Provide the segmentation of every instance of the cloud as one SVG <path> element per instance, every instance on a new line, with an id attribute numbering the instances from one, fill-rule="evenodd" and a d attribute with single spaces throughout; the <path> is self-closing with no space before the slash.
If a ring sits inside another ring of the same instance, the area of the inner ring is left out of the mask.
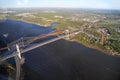
<path id="1" fill-rule="evenodd" d="M 28 0 L 18 0 L 17 3 L 18 6 L 27 7 L 29 2 Z"/>

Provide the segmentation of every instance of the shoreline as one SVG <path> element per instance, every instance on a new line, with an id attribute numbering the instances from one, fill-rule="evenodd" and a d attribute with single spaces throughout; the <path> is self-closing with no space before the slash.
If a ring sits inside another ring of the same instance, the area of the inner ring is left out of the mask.
<path id="1" fill-rule="evenodd" d="M 15 20 L 23 22 L 30 24 L 31 24 L 44 27 L 50 27 L 51 24 L 56 23 L 54 22 L 50 23 L 50 24 L 46 26 L 47 25 L 43 25 L 29 21 L 24 20 L 20 19 L 12 19 L 10 20 Z M 9 18 L 8 17 L 8 19 L 9 19 Z"/>
<path id="2" fill-rule="evenodd" d="M 10 19 L 10 20 L 14 20 L 24 22 L 26 23 L 35 25 L 43 27 L 48 27 L 50 26 L 46 26 L 35 23 L 27 21 L 20 19 Z M 5 19 L 7 20 L 8 19 L 9 20 L 9 18 Z M 52 23 L 51 22 L 51 24 L 52 24 Z"/>
<path id="3" fill-rule="evenodd" d="M 120 57 L 120 54 L 117 52 L 111 52 L 106 50 L 99 47 L 95 47 L 95 46 L 91 44 L 92 45 L 85 44 L 78 40 L 68 40 L 71 41 L 78 42 L 79 43 L 86 47 L 93 49 L 95 49 L 104 53 L 105 54 L 112 56 Z M 116 53 L 117 53 L 117 54 L 116 55 Z"/>

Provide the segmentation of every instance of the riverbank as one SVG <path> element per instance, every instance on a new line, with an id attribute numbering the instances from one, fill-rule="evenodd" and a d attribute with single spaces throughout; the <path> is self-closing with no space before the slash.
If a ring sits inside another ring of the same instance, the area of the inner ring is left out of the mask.
<path id="1" fill-rule="evenodd" d="M 33 24 L 35 24 L 39 26 L 48 27 L 50 26 L 50 24 L 48 25 L 43 25 L 33 22 L 25 20 L 19 19 L 17 19 L 17 20 L 28 23 Z"/>
<path id="2" fill-rule="evenodd" d="M 117 52 L 108 51 L 107 49 L 100 48 L 99 46 L 96 46 L 92 44 L 86 44 L 78 40 L 69 40 L 71 41 L 75 41 L 87 47 L 98 50 L 108 55 L 116 56 L 120 57 L 120 53 L 119 55 Z"/>
<path id="3" fill-rule="evenodd" d="M 90 37 L 83 33 L 79 33 L 81 34 L 78 34 L 74 36 L 70 37 L 70 40 L 74 41 L 79 42 L 79 43 L 91 48 L 96 49 L 105 53 L 106 54 L 114 56 L 120 56 L 120 53 L 115 50 L 114 47 L 115 49 L 117 45 L 118 47 L 117 48 L 119 49 L 119 44 L 116 44 L 115 48 L 114 46 L 110 46 L 112 45 L 109 40 L 104 41 L 104 42 L 105 43 L 101 44 L 100 40 L 98 40 L 94 38 Z M 114 40 L 114 42 L 115 42 L 115 41 Z"/>

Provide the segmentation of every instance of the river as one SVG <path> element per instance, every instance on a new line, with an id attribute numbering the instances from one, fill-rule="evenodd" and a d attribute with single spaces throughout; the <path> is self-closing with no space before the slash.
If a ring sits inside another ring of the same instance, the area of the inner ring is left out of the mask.
<path id="1" fill-rule="evenodd" d="M 63 39 L 60 40 L 41 47 L 37 48 L 22 55 L 23 56 L 25 57 L 25 62 L 23 66 L 23 71 L 25 80 L 120 80 L 120 58 L 108 55 L 100 51 L 90 48 L 87 47 L 79 43 L 65 40 Z M 7 30 L 7 34 L 9 34 L 9 37 L 5 38 L 8 39 L 5 41 L 10 42 L 22 36 L 35 36 L 44 33 L 43 29 L 46 27 L 41 27 L 37 25 L 26 23 L 19 21 L 11 20 L 7 20 L 7 23 L 0 23 L 0 33 L 5 34 Z M 53 29 L 51 27 L 47 27 L 49 28 L 46 28 L 45 32 L 49 32 Z M 6 29 L 5 27 L 3 27 L 1 29 L 1 25 L 7 25 Z M 42 31 L 43 31 L 43 32 L 39 32 Z"/>
<path id="2" fill-rule="evenodd" d="M 42 26 L 30 23 L 27 23 L 22 21 L 16 20 L 8 19 L 2 22 L 0 22 L 0 39 L 4 40 L 6 43 L 9 43 L 18 39 L 22 37 L 28 37 L 39 36 L 37 35 L 48 33 L 52 31 L 54 26 L 58 24 L 59 23 L 55 22 L 51 23 L 51 25 L 47 27 Z"/>

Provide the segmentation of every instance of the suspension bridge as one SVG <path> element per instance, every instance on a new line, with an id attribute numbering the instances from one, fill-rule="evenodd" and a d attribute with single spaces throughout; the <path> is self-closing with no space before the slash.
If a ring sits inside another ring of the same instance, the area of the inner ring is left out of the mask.
<path id="1" fill-rule="evenodd" d="M 20 79 L 21 69 L 21 64 L 23 63 L 23 59 L 21 55 L 22 55 L 22 54 L 34 49 L 45 45 L 50 43 L 54 42 L 63 38 L 65 38 L 69 39 L 69 36 L 75 35 L 81 32 L 80 30 L 75 31 L 71 32 L 68 30 L 63 31 L 55 30 L 52 32 L 47 34 L 43 34 L 35 37 L 23 37 L 19 39 L 14 41 L 7 45 L 7 47 L 3 48 L 0 49 L 1 50 L 6 50 L 7 48 L 8 52 L 12 50 L 12 52 L 10 54 L 3 56 L 0 57 L 0 62 L 1 62 L 14 57 L 16 62 L 16 73 L 17 71 L 16 76 L 16 80 L 19 80 Z M 43 42 L 33 43 L 37 40 L 39 40 L 50 36 L 57 36 L 54 38 Z"/>

